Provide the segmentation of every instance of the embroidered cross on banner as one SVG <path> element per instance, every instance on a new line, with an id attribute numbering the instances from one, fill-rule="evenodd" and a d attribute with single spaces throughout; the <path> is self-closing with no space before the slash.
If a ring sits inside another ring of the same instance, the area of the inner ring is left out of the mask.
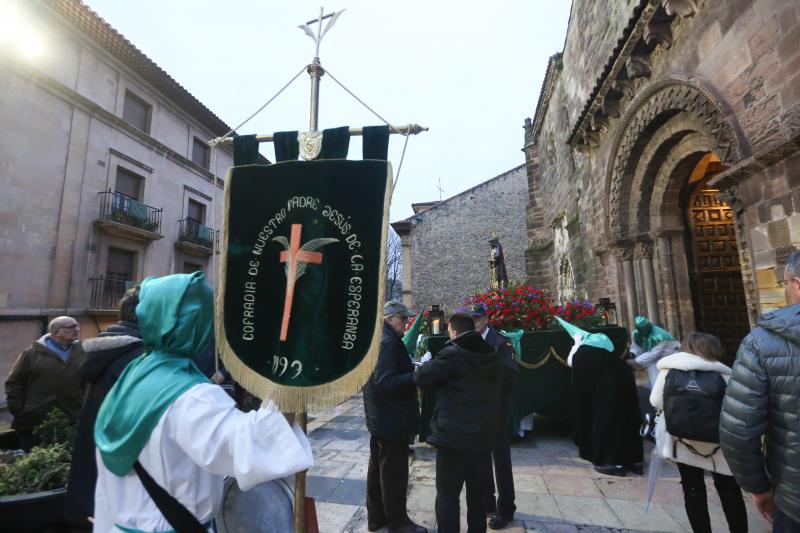
<path id="1" fill-rule="evenodd" d="M 281 327 L 280 338 L 282 342 L 287 341 L 288 329 L 291 318 L 292 304 L 297 280 L 304 275 L 308 264 L 322 264 L 323 254 L 316 251 L 323 246 L 339 241 L 334 238 L 323 238 L 313 239 L 302 245 L 301 240 L 302 224 L 291 224 L 290 241 L 281 235 L 272 239 L 278 242 L 285 248 L 280 252 L 279 259 L 280 263 L 286 263 L 285 272 L 287 280 L 284 309 Z"/>

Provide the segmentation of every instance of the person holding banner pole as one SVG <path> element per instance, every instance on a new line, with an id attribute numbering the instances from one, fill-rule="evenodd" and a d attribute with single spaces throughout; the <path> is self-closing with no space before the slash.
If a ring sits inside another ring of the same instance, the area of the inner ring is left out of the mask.
<path id="1" fill-rule="evenodd" d="M 387 525 L 389 533 L 427 533 L 427 529 L 412 522 L 407 513 L 406 501 L 408 482 L 408 437 L 414 434 L 418 421 L 417 390 L 413 380 L 414 367 L 402 341 L 406 319 L 413 316 L 404 304 L 392 299 L 384 305 L 383 313 L 384 317 L 382 336 L 377 364 L 363 390 L 364 405 L 367 428 L 370 433 L 370 456 L 367 475 L 367 489 L 366 504 L 369 531 L 376 531 Z"/>
<path id="2" fill-rule="evenodd" d="M 245 413 L 238 410 L 233 400 L 219 387 L 211 383 L 198 369 L 193 360 L 208 345 L 214 320 L 213 293 L 200 272 L 145 279 L 142 283 L 136 314 L 144 346 L 144 354 L 130 362 L 101 405 L 94 428 L 98 474 L 95 496 L 94 532 L 126 531 L 147 532 L 167 531 L 192 532 L 209 531 L 222 501 L 224 476 L 235 476 L 241 490 L 246 490 L 257 484 L 308 469 L 314 463 L 309 441 L 290 414 L 283 415 L 271 401 L 265 402 L 259 410 Z"/>

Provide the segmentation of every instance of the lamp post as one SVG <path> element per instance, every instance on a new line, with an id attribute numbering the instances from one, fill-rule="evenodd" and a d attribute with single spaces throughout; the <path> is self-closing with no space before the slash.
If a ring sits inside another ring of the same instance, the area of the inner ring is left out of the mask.
<path id="1" fill-rule="evenodd" d="M 438 304 L 431 305 L 431 310 L 429 314 L 429 330 L 432 335 L 438 335 L 443 333 L 444 327 L 444 313 Z"/>

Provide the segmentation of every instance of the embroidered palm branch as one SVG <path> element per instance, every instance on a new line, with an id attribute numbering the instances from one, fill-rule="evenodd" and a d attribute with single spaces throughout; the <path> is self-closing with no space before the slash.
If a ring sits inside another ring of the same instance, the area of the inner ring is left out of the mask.
<path id="1" fill-rule="evenodd" d="M 338 242 L 340 241 L 335 238 L 317 238 L 309 241 L 301 246 L 299 251 L 314 252 L 326 245 Z M 295 280 L 299 279 L 306 271 L 307 265 L 308 263 L 299 260 L 297 263 Z M 290 245 L 288 239 L 282 235 L 271 239 L 281 244 L 285 250 L 289 251 Z M 285 273 L 288 278 L 289 264 L 288 261 L 285 267 Z"/>

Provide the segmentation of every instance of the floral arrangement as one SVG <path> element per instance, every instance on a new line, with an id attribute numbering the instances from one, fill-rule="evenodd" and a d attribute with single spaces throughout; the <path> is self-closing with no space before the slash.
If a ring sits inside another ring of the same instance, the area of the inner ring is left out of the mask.
<path id="1" fill-rule="evenodd" d="M 426 335 L 426 337 L 429 333 L 429 323 L 428 319 L 430 314 L 429 310 L 409 318 L 406 324 L 406 331 L 409 331 L 414 325 L 417 319 L 423 319 L 419 326 L 419 334 Z"/>
<path id="2" fill-rule="evenodd" d="M 601 317 L 589 301 L 572 301 L 559 305 L 554 303 L 549 292 L 527 284 L 513 284 L 505 288 L 479 290 L 464 298 L 460 309 L 465 310 L 474 305 L 482 306 L 486 311 L 490 324 L 496 328 L 508 331 L 544 329 L 553 325 L 554 317 L 558 316 L 580 327 L 586 328 L 598 325 L 601 321 Z"/>

